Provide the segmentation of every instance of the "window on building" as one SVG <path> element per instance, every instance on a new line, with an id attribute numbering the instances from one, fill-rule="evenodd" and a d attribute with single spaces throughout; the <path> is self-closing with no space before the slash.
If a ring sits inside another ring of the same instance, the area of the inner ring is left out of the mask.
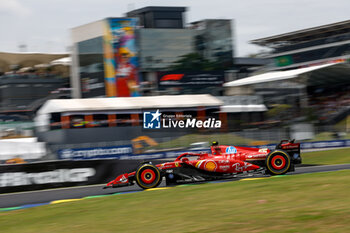
<path id="1" fill-rule="evenodd" d="M 156 19 L 155 22 L 155 27 L 158 28 L 182 28 L 181 22 L 182 24 L 181 20 L 175 19 Z"/>

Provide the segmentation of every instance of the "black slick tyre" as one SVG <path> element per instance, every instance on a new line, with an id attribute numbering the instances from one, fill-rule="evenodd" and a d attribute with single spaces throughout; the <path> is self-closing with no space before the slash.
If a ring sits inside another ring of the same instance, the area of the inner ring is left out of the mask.
<path id="1" fill-rule="evenodd" d="M 148 189 L 157 187 L 161 182 L 162 181 L 161 177 L 162 178 L 160 170 L 155 166 L 151 164 L 142 164 L 137 170 L 135 176 L 136 183 L 142 188 L 144 189 Z"/>
<path id="2" fill-rule="evenodd" d="M 287 152 L 286 152 L 282 150 L 276 150 L 269 153 L 265 161 L 266 165 L 266 169 L 269 174 L 274 175 L 281 175 L 286 173 L 290 170 L 291 166 L 291 159 Z"/>

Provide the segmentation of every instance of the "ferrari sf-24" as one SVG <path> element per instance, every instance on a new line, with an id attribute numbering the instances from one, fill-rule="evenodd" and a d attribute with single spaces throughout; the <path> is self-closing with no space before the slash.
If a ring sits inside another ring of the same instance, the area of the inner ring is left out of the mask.
<path id="1" fill-rule="evenodd" d="M 281 175 L 294 170 L 294 164 L 301 164 L 300 147 L 300 143 L 295 143 L 294 140 L 282 140 L 273 151 L 266 148 L 257 148 L 234 146 L 218 145 L 218 142 L 213 142 L 209 153 L 184 153 L 180 155 L 173 161 L 155 165 L 150 162 L 143 163 L 133 172 L 120 175 L 109 183 L 103 188 L 128 186 L 136 184 L 144 189 L 156 188 L 161 182 L 164 176 L 167 185 L 174 185 L 182 183 L 232 178 L 241 173 L 258 173 L 274 175 Z"/>

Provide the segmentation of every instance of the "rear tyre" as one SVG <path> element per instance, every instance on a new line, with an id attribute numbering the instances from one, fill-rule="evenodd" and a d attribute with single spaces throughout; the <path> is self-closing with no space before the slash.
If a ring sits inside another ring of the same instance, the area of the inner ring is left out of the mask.
<path id="1" fill-rule="evenodd" d="M 158 186 L 161 182 L 161 178 L 162 178 L 160 171 L 156 166 L 149 164 L 142 164 L 137 170 L 135 175 L 136 179 L 136 182 L 141 188 L 146 189 L 154 188 Z"/>
<path id="2" fill-rule="evenodd" d="M 273 151 L 267 156 L 265 161 L 266 163 L 266 168 L 268 173 L 272 175 L 280 175 L 284 174 L 288 172 L 291 166 L 291 161 L 290 157 L 287 152 L 280 150 L 277 150 Z"/>

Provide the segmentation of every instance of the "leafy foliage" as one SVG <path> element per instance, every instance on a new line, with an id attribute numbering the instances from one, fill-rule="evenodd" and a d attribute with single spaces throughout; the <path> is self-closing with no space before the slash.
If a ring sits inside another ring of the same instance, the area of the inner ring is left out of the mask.
<path id="1" fill-rule="evenodd" d="M 184 55 L 178 60 L 174 62 L 175 63 L 168 68 L 171 70 L 194 71 L 206 71 L 221 70 L 227 68 L 226 66 L 219 61 L 210 61 L 198 53 L 190 53 L 185 55 Z"/>

